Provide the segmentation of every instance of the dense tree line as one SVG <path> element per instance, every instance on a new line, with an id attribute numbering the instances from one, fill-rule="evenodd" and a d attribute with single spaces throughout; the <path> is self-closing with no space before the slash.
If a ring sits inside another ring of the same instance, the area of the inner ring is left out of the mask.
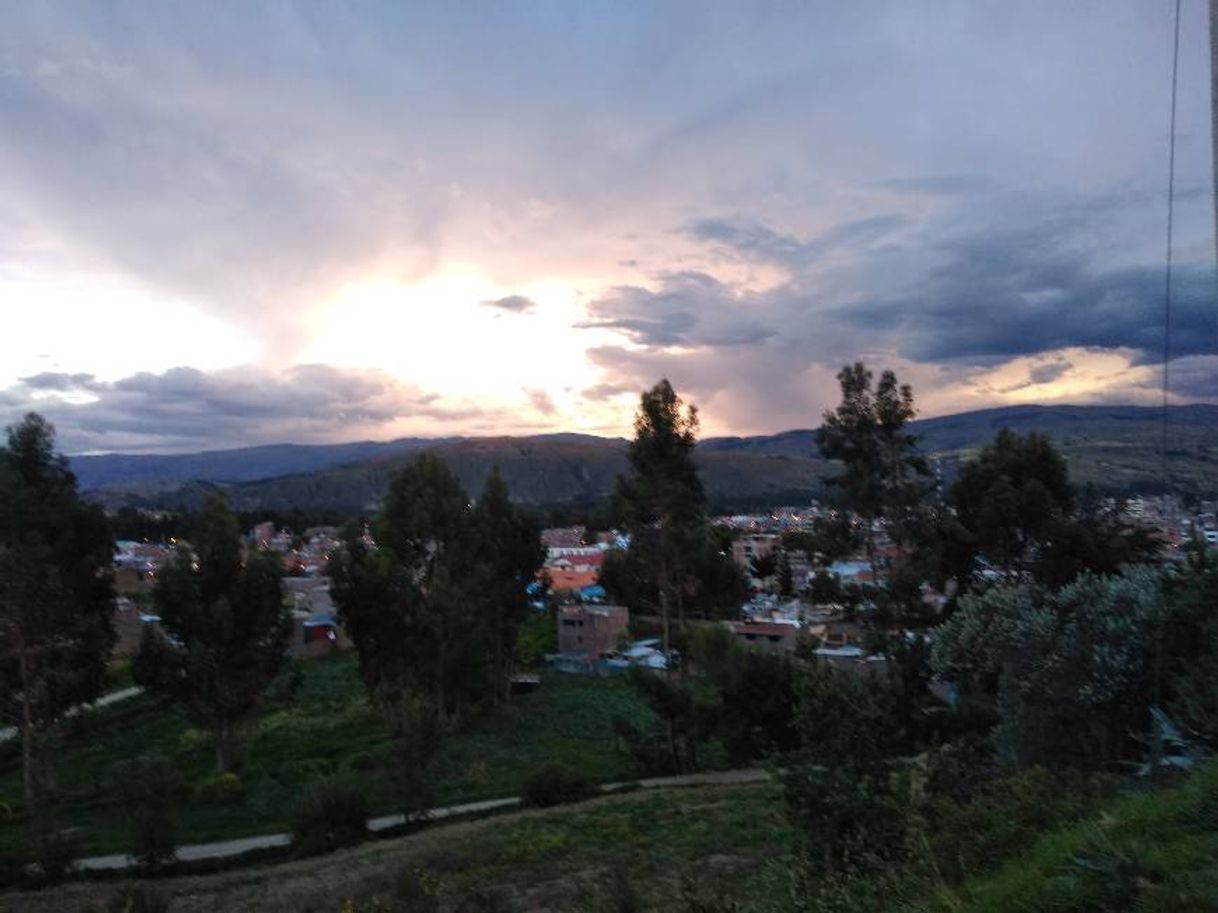
<path id="1" fill-rule="evenodd" d="M 543 556 L 537 526 L 514 506 L 499 472 L 492 472 L 475 504 L 441 459 L 425 453 L 392 478 L 382 511 L 367 528 L 349 527 L 342 548 L 330 564 L 334 601 L 358 651 L 361 675 L 372 693 L 389 705 L 413 695 L 425 697 L 440 717 L 452 719 L 485 700 L 506 700 L 517 631 L 529 612 L 525 590 L 540 567 Z"/>

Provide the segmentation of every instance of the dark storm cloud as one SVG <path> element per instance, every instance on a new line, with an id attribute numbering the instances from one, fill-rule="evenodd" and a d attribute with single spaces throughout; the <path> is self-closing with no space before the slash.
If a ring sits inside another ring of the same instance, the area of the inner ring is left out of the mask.
<path id="1" fill-rule="evenodd" d="M 1051 383 L 1067 373 L 1075 366 L 1065 358 L 1057 358 L 1051 361 L 1035 365 L 1029 369 L 1027 379 L 1021 382 L 1004 387 L 996 391 L 1002 394 L 1008 394 L 1040 385 Z"/>
<path id="2" fill-rule="evenodd" d="M 696 220 L 686 227 L 688 235 L 698 240 L 718 244 L 734 251 L 743 258 L 779 264 L 794 270 L 802 270 L 811 267 L 823 256 L 835 250 L 849 248 L 851 254 L 857 256 L 869 246 L 907 224 L 907 217 L 900 214 L 883 214 L 840 224 L 806 241 L 787 234 L 777 232 L 763 225 L 745 220 L 715 218 Z"/>
<path id="3" fill-rule="evenodd" d="M 1074 366 L 1068 361 L 1064 359 L 1036 366 L 1029 371 L 1029 380 L 1033 385 L 1049 383 L 1059 378 L 1069 371 Z"/>
<path id="4" fill-rule="evenodd" d="M 100 387 L 93 374 L 86 373 L 41 372 L 41 373 L 21 378 L 21 383 L 32 390 L 58 391 L 63 392 L 75 390 L 80 391 L 88 391 Z"/>
<path id="5" fill-rule="evenodd" d="M 918 194 L 930 194 L 951 196 L 973 194 L 993 189 L 997 183 L 991 178 L 976 174 L 945 174 L 919 176 L 904 178 L 896 178 L 880 182 L 878 186 L 897 191 Z"/>
<path id="6" fill-rule="evenodd" d="M 493 300 L 489 300 L 481 302 L 484 306 L 516 314 L 531 312 L 535 309 L 535 303 L 527 297 L 519 295 L 512 295 Z"/>
<path id="7" fill-rule="evenodd" d="M 751 312 L 749 297 L 736 294 L 728 285 L 703 272 L 684 272 L 663 276 L 655 289 L 632 286 L 619 286 L 589 304 L 587 309 L 590 319 L 577 327 L 618 330 L 638 345 L 663 348 L 676 346 L 717 347 L 749 345 L 765 341 L 775 335 L 775 329 L 758 322 Z"/>
<path id="8" fill-rule="evenodd" d="M 1035 226 L 1016 231 L 986 233 L 945 244 L 948 262 L 912 282 L 904 295 L 872 299 L 837 310 L 836 316 L 858 329 L 891 336 L 898 354 L 919 361 L 963 361 L 986 363 L 1074 346 L 1134 350 L 1143 364 L 1162 359 L 1165 268 L 1159 264 L 1105 268 L 1096 265 L 1091 254 L 1073 248 L 1049 226 Z M 1174 356 L 1214 352 L 1214 272 L 1211 266 L 1193 263 L 1176 267 L 1173 285 L 1172 348 Z"/>
<path id="9" fill-rule="evenodd" d="M 1218 353 L 1186 357 L 1173 360 L 1170 365 L 1168 380 L 1173 397 L 1185 402 L 1198 400 L 1211 401 L 1218 400 Z M 1161 393 L 1162 387 L 1162 375 L 1157 373 L 1140 384 L 1141 388 Z"/>
<path id="10" fill-rule="evenodd" d="M 4 422 L 11 422 L 27 411 L 40 411 L 56 424 L 64 449 L 73 452 L 122 449 L 189 450 L 285 441 L 318 442 L 354 439 L 381 431 L 395 420 L 426 417 L 438 423 L 462 422 L 480 417 L 481 410 L 463 403 L 447 403 L 435 394 L 421 391 L 376 371 L 349 371 L 323 365 L 300 365 L 281 372 L 247 368 L 207 372 L 181 366 L 158 374 L 143 372 L 108 383 L 97 382 L 91 375 L 40 375 L 5 391 Z M 45 396 L 46 392 L 89 395 L 85 401 Z"/>

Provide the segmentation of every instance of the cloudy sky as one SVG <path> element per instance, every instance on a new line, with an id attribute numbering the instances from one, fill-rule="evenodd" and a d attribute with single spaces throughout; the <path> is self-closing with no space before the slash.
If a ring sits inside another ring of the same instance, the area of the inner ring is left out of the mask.
<path id="1" fill-rule="evenodd" d="M 923 415 L 1018 402 L 1157 402 L 1160 375 L 1173 4 L 1167 0 L 838 2 L 327 2 L 12 2 L 0 5 L 0 415 L 5 424 L 33 407 L 52 417 L 67 451 L 200 449 L 270 442 L 571 430 L 627 435 L 639 391 L 665 375 L 702 410 L 704 433 L 752 433 L 811 426 L 836 399 L 835 370 L 859 357 L 912 383 Z M 1172 377 L 1177 401 L 1218 401 L 1207 36 L 1204 0 L 1184 0 L 1180 78 Z"/>

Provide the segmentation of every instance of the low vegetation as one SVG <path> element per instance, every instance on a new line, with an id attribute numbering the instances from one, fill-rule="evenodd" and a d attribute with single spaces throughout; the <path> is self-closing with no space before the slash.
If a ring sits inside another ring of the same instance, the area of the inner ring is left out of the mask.
<path id="1" fill-rule="evenodd" d="M 60 819 L 71 823 L 78 853 L 93 854 L 132 849 L 130 826 L 118 812 L 111 776 L 116 763 L 141 756 L 149 746 L 157 746 L 173 767 L 178 841 L 191 843 L 290 830 L 290 812 L 312 782 L 340 775 L 357 778 L 372 815 L 401 811 L 386 763 L 395 741 L 383 715 L 368 701 L 352 655 L 292 666 L 283 677 L 290 682 L 245 735 L 235 773 L 216 776 L 210 735 L 193 727 L 182 708 L 144 695 L 67 721 L 59 755 Z M 443 804 L 520 794 L 531 775 L 549 760 L 559 762 L 594 782 L 623 781 L 636 777 L 636 766 L 617 742 L 612 723 L 616 716 L 646 722 L 649 711 L 625 681 L 545 673 L 538 691 L 516 697 L 501 709 L 473 719 L 445 741 L 438 762 L 436 800 Z M 0 794 L 11 807 L 11 814 L 0 811 L 0 856 L 26 853 L 31 817 L 20 801 L 20 752 L 12 742 L 0 745 Z"/>

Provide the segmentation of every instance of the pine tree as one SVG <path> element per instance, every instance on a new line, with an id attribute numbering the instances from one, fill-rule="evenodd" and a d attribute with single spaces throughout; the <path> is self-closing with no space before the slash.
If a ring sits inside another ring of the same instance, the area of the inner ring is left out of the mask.
<path id="1" fill-rule="evenodd" d="M 0 448 L 0 714 L 19 731 L 22 744 L 24 794 L 27 801 L 34 801 L 46 758 L 36 757 L 37 733 L 51 729 L 70 707 L 93 700 L 100 694 L 115 635 L 112 627 L 113 593 L 111 570 L 114 546 L 104 515 L 99 508 L 81 500 L 65 458 L 54 453 L 54 429 L 40 415 L 30 413 L 21 423 L 8 429 L 6 446 Z"/>
<path id="2" fill-rule="evenodd" d="M 236 726 L 256 712 L 260 697 L 286 661 L 285 647 L 292 623 L 284 607 L 279 560 L 273 554 L 254 552 L 243 557 L 237 521 L 222 495 L 212 493 L 205 502 L 193 549 L 183 546 L 160 570 L 154 591 L 155 603 L 167 637 L 156 646 L 155 656 L 141 655 L 138 668 L 149 671 L 143 685 L 170 695 L 186 704 L 193 717 L 213 731 L 217 771 L 227 770 Z M 142 653 L 155 645 L 145 640 Z"/>
<path id="3" fill-rule="evenodd" d="M 666 378 L 642 395 L 635 421 L 635 436 L 627 452 L 634 474 L 618 478 L 616 493 L 631 539 L 630 549 L 646 564 L 646 576 L 653 582 L 662 622 L 664 652 L 670 649 L 672 611 L 675 605 L 679 621 L 683 626 L 685 594 L 691 571 L 690 560 L 706 526 L 706 496 L 693 459 L 698 423 L 697 407 L 685 405 Z"/>

